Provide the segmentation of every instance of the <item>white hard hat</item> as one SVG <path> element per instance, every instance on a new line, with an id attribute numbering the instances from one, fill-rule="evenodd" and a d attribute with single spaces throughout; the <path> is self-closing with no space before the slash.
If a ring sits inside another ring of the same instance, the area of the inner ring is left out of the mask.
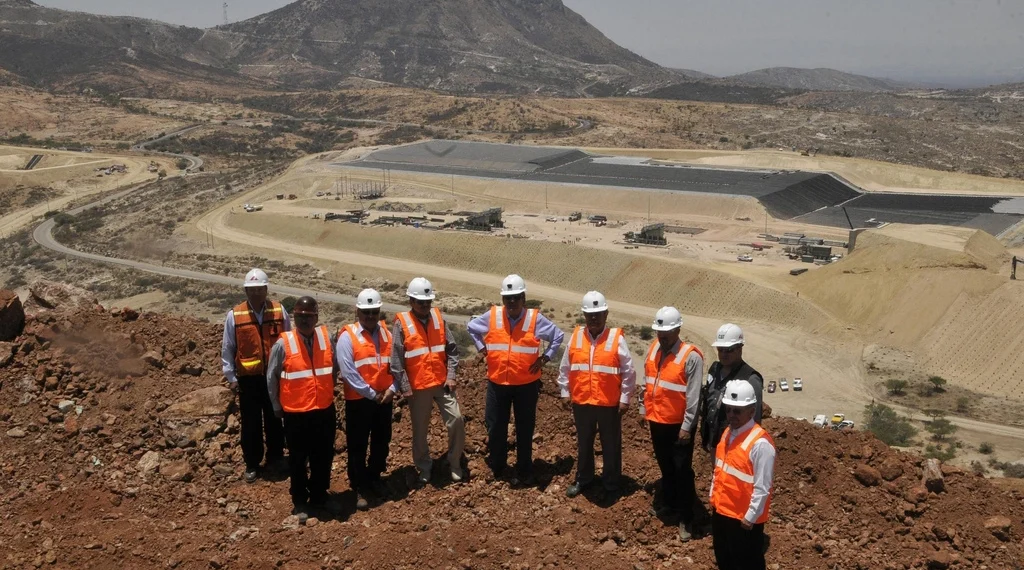
<path id="1" fill-rule="evenodd" d="M 269 279 L 266 273 L 260 269 L 254 268 L 247 273 L 243 286 L 247 288 L 250 287 L 261 287 L 269 285 Z"/>
<path id="2" fill-rule="evenodd" d="M 607 300 L 604 295 L 596 291 L 590 291 L 583 296 L 581 311 L 585 313 L 596 313 L 606 311 L 608 310 Z"/>
<path id="3" fill-rule="evenodd" d="M 756 395 L 753 387 L 747 380 L 732 380 L 726 383 L 725 390 L 722 401 L 724 405 L 739 407 L 744 407 L 756 404 Z"/>
<path id="4" fill-rule="evenodd" d="M 680 328 L 682 323 L 682 318 L 680 313 L 676 308 L 666 306 L 658 310 L 652 325 L 652 329 L 656 331 L 669 331 Z"/>
<path id="5" fill-rule="evenodd" d="M 375 289 L 363 289 L 357 296 L 356 305 L 357 309 L 376 309 L 382 307 L 382 299 L 380 294 Z"/>
<path id="6" fill-rule="evenodd" d="M 526 292 L 526 285 L 524 279 L 520 276 L 516 274 L 510 274 L 502 281 L 501 290 L 501 295 L 504 296 L 518 295 Z"/>
<path id="7" fill-rule="evenodd" d="M 734 324 L 728 323 L 721 326 L 717 333 L 716 339 L 711 346 L 718 348 L 719 347 L 726 348 L 744 344 L 744 336 L 741 328 Z"/>
<path id="8" fill-rule="evenodd" d="M 430 281 L 422 277 L 417 277 L 410 281 L 407 290 L 407 294 L 408 296 L 418 300 L 435 300 L 435 292 Z"/>

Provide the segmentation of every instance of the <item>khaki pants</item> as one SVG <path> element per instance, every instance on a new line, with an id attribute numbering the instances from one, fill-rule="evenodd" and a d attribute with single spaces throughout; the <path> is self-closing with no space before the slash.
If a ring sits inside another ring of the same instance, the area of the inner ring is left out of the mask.
<path id="1" fill-rule="evenodd" d="M 421 474 L 431 475 L 432 461 L 427 439 L 433 404 L 436 403 L 447 429 L 448 437 L 448 458 L 451 471 L 462 475 L 460 463 L 465 443 L 465 432 L 464 421 L 457 401 L 454 395 L 446 392 L 443 384 L 436 387 L 423 390 L 414 390 L 409 400 L 413 439 L 412 450 L 414 464 Z"/>

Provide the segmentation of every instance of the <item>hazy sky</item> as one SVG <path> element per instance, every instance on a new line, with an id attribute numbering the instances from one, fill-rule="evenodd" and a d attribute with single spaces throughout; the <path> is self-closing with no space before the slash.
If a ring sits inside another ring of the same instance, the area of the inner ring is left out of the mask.
<path id="1" fill-rule="evenodd" d="M 733 74 L 765 67 L 828 67 L 850 72 L 897 79 L 940 82 L 959 85 L 1024 80 L 1024 0 L 562 0 L 615 42 L 662 65 L 700 70 L 717 75 Z M 208 27 L 222 23 L 222 0 L 34 0 L 40 4 L 51 7 L 117 15 L 131 15 L 198 27 Z M 248 18 L 286 5 L 289 0 L 228 0 L 231 22 Z"/>

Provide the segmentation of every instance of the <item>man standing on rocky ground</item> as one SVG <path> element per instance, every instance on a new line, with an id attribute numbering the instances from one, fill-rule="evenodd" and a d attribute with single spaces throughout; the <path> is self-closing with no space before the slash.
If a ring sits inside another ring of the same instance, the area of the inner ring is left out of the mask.
<path id="1" fill-rule="evenodd" d="M 682 319 L 679 311 L 673 307 L 664 307 L 657 311 L 652 327 L 658 336 L 650 345 L 644 363 L 643 387 L 639 397 L 641 414 L 649 425 L 654 454 L 661 471 L 662 501 L 660 508 L 652 506 L 651 513 L 660 518 L 679 517 L 679 538 L 685 543 L 692 538 L 696 493 L 692 463 L 694 443 L 693 437 L 696 425 L 704 366 L 703 355 L 697 347 L 680 339 Z"/>
<path id="2" fill-rule="evenodd" d="M 284 472 L 284 434 L 281 420 L 275 417 L 267 391 L 267 363 L 270 350 L 281 334 L 291 329 L 288 314 L 279 302 L 267 301 L 269 278 L 262 270 L 254 268 L 246 276 L 243 284 L 247 299 L 227 313 L 222 344 L 222 370 L 230 389 L 238 395 L 241 429 L 241 446 L 245 463 L 244 480 L 248 483 L 255 482 L 260 464 L 264 457 L 264 433 L 266 438 L 266 456 L 268 469 Z"/>
<path id="3" fill-rule="evenodd" d="M 532 441 L 536 420 L 536 412 L 541 386 L 541 370 L 557 352 L 564 338 L 562 331 L 536 309 L 525 309 L 526 297 L 526 282 L 518 275 L 509 275 L 503 280 L 501 288 L 502 307 L 494 306 L 487 312 L 469 322 L 468 331 L 482 357 L 486 359 L 488 380 L 485 404 L 485 423 L 488 435 L 489 466 L 495 479 L 502 477 L 507 467 L 507 437 L 511 410 L 515 415 L 516 444 L 517 456 L 514 475 L 510 482 L 513 486 L 534 484 Z M 541 355 L 541 344 L 544 340 L 548 343 L 547 350 Z"/>
<path id="4" fill-rule="evenodd" d="M 372 493 L 381 499 L 387 495 L 387 487 L 380 478 L 386 468 L 392 434 L 393 398 L 399 390 L 395 385 L 390 366 L 392 339 L 381 316 L 382 298 L 375 289 L 365 289 L 358 294 L 356 302 L 356 323 L 347 325 L 338 333 L 336 354 L 341 376 L 344 381 L 345 413 L 345 425 L 348 456 L 348 475 L 351 487 L 356 492 L 356 507 L 361 510 L 368 509 L 367 493 Z"/>
<path id="5" fill-rule="evenodd" d="M 755 388 L 747 380 L 730 380 L 724 389 L 722 401 L 728 424 L 716 448 L 714 474 L 710 490 L 710 499 L 714 512 L 712 519 L 713 546 L 719 570 L 764 570 L 766 566 L 764 525 L 768 518 L 771 501 L 776 452 L 772 439 L 754 418 L 757 400 Z"/>
<path id="6" fill-rule="evenodd" d="M 756 399 L 754 420 L 759 423 L 762 419 L 763 377 L 743 360 L 744 335 L 739 326 L 728 322 L 719 328 L 713 346 L 717 350 L 718 360 L 710 366 L 706 382 L 702 390 L 700 415 L 702 419 L 701 434 L 703 448 L 710 453 L 714 451 L 727 424 L 726 412 L 721 403 L 727 382 L 738 379 L 747 381 L 754 387 Z"/>
<path id="7" fill-rule="evenodd" d="M 436 403 L 448 433 L 448 461 L 451 480 L 460 483 L 464 477 L 461 463 L 465 442 L 465 425 L 456 396 L 455 378 L 459 360 L 458 346 L 439 309 L 431 307 L 436 294 L 429 280 L 419 277 L 410 281 L 407 289 L 411 310 L 397 314 L 392 333 L 391 372 L 404 397 L 408 398 L 412 427 L 413 444 L 412 448 L 413 460 L 418 473 L 417 484 L 424 485 L 430 481 L 433 462 L 428 444 L 428 433 L 432 407 Z"/>
<path id="8" fill-rule="evenodd" d="M 630 352 L 620 328 L 606 328 L 608 306 L 605 296 L 595 290 L 584 295 L 581 309 L 584 314 L 585 325 L 576 327 L 563 354 L 557 382 L 564 402 L 571 405 L 577 434 L 578 452 L 575 482 L 567 488 L 566 495 L 571 498 L 577 496 L 592 484 L 595 475 L 594 448 L 595 434 L 600 433 L 604 466 L 602 476 L 605 503 L 614 503 L 620 494 L 621 460 L 621 418 L 627 409 L 635 388 L 636 379 Z"/>
<path id="9" fill-rule="evenodd" d="M 290 491 L 295 515 L 307 516 L 309 507 L 337 510 L 328 500 L 336 429 L 336 407 L 334 401 L 334 387 L 338 371 L 327 326 L 318 326 L 318 303 L 313 297 L 304 296 L 297 300 L 292 312 L 296 330 L 284 333 L 271 349 L 268 364 L 267 387 L 276 417 L 283 418 L 289 453 Z"/>

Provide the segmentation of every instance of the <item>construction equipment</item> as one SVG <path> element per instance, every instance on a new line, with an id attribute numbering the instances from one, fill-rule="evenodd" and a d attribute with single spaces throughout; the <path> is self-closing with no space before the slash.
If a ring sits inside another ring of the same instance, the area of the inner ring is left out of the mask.
<path id="1" fill-rule="evenodd" d="M 667 240 L 664 236 L 665 232 L 665 224 L 661 223 L 645 225 L 639 232 L 627 232 L 624 236 L 627 242 L 649 245 L 667 245 Z"/>

